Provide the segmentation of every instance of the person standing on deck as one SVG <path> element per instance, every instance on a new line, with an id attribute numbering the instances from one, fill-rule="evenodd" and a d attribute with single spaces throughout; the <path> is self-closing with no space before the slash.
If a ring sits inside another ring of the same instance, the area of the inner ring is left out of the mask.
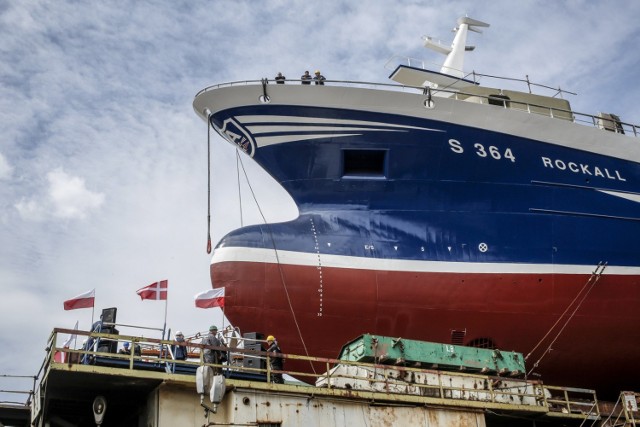
<path id="1" fill-rule="evenodd" d="M 222 341 L 218 336 L 218 327 L 212 324 L 209 328 L 209 334 L 205 336 L 202 340 L 201 344 L 216 347 L 220 347 L 224 345 Z M 221 363 L 221 351 L 215 349 L 205 348 L 203 353 L 204 363 L 217 364 Z M 214 369 L 214 373 L 220 373 L 220 368 L 216 367 Z"/>
<path id="2" fill-rule="evenodd" d="M 284 362 L 282 357 L 278 356 L 282 354 L 282 352 L 274 336 L 270 334 L 267 338 L 267 343 L 268 347 L 267 352 L 270 359 L 270 365 L 272 370 L 282 371 Z M 284 384 L 284 381 L 282 373 L 272 373 L 271 378 L 273 383 Z"/>
<path id="3" fill-rule="evenodd" d="M 315 75 L 313 79 L 314 80 L 316 85 L 324 85 L 324 81 L 327 79 L 319 72 L 321 71 L 317 70 L 315 71 Z"/>
<path id="4" fill-rule="evenodd" d="M 175 360 L 187 360 L 187 351 L 185 339 L 183 334 L 181 331 L 177 331 L 175 335 L 175 340 L 178 344 L 171 345 L 171 350 Z"/>
<path id="5" fill-rule="evenodd" d="M 309 72 L 310 71 L 305 71 L 303 75 L 301 76 L 302 84 L 305 85 L 310 85 L 311 83 L 312 78 Z"/>

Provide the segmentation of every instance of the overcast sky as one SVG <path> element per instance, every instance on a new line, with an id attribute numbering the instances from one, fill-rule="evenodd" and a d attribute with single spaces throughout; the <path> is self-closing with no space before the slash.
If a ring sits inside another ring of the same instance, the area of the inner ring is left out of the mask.
<path id="1" fill-rule="evenodd" d="M 640 123 L 640 113 L 638 1 L 516 1 L 510 0 L 410 1 L 239 1 L 46 1 L 0 0 L 0 331 L 0 374 L 35 375 L 42 362 L 47 339 L 54 327 L 90 327 L 91 309 L 63 311 L 63 300 L 96 288 L 96 318 L 102 308 L 118 306 L 118 322 L 162 328 L 165 303 L 140 300 L 134 291 L 157 280 L 169 279 L 168 326 L 189 335 L 222 321 L 220 310 L 195 309 L 193 295 L 210 288 L 207 246 L 207 127 L 192 111 L 193 96 L 204 87 L 222 82 L 271 77 L 280 71 L 290 78 L 299 78 L 303 71 L 319 69 L 329 79 L 386 82 L 391 70 L 384 65 L 395 54 L 441 63 L 444 57 L 422 48 L 421 36 L 430 35 L 450 43 L 456 19 L 465 15 L 492 24 L 482 35 L 471 33 L 467 42 L 478 47 L 465 61 L 465 70 L 522 78 L 578 93 L 568 97 L 576 111 L 595 114 L 601 111 L 619 114 L 623 121 Z M 235 150 L 213 134 L 212 229 L 214 244 L 229 230 L 260 219 L 245 182 L 241 186 L 243 211 L 240 215 Z M 259 169 L 247 172 L 268 221 L 280 220 L 296 213 Z M 25 399 L 0 393 L 0 401 Z M 12 387 L 0 377 L 0 391 Z"/>

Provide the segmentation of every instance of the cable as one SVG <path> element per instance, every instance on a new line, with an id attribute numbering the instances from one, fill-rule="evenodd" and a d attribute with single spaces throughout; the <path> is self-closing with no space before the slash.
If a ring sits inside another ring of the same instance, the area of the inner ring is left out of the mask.
<path id="1" fill-rule="evenodd" d="M 245 178 L 257 207 L 264 223 L 267 228 L 272 243 L 281 280 L 287 300 L 298 334 L 303 346 L 306 356 L 310 356 L 305 342 L 303 338 L 297 318 L 295 314 L 285 280 L 284 275 L 280 261 L 278 252 L 271 228 L 267 222 L 248 177 L 241 158 L 240 159 L 240 165 L 242 168 Z M 312 361 L 309 362 L 314 374 L 317 374 Z"/>
<path id="2" fill-rule="evenodd" d="M 207 247 L 206 245 L 207 254 L 211 254 L 212 248 L 210 225 L 211 223 L 211 167 L 210 144 L 211 113 L 208 111 L 207 118 Z"/>
<path id="3" fill-rule="evenodd" d="M 538 360 L 534 364 L 532 369 L 527 374 L 527 376 L 531 374 L 535 368 L 537 368 L 542 359 L 546 356 L 553 345 L 557 340 L 575 314 L 600 278 L 607 264 L 606 262 L 600 262 L 588 280 L 580 291 L 568 306 L 556 322 L 547 333 L 527 356 L 524 361 L 532 354 L 558 324 L 570 308 L 587 287 L 590 283 L 589 287 L 586 291 L 567 320 Z"/>
<path id="4" fill-rule="evenodd" d="M 242 197 L 240 179 L 240 171 L 239 166 L 240 156 L 239 147 L 236 147 L 236 162 L 237 178 L 238 196 L 239 202 L 240 220 L 240 224 L 242 228 L 244 226 L 243 217 L 243 212 Z"/>
<path id="5" fill-rule="evenodd" d="M 525 358 L 525 362 L 529 358 L 548 336 L 551 332 L 558 324 L 560 321 L 566 314 L 570 308 L 586 288 L 589 284 L 598 270 L 602 263 L 600 262 L 596 268 L 596 269 L 592 274 L 589 279 L 567 307 L 564 312 L 560 315 L 558 319 L 536 345 L 527 355 Z"/>

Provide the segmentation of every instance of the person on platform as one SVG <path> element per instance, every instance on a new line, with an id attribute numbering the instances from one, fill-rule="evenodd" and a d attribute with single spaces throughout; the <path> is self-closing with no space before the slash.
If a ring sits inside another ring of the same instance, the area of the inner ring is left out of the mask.
<path id="1" fill-rule="evenodd" d="M 302 84 L 305 85 L 310 85 L 311 83 L 312 78 L 309 72 L 310 71 L 305 71 L 303 75 L 301 76 Z"/>
<path id="2" fill-rule="evenodd" d="M 269 358 L 270 362 L 271 370 L 282 371 L 284 362 L 283 358 L 280 356 L 282 352 L 274 336 L 270 334 L 267 338 L 267 344 L 268 346 L 267 351 Z M 275 373 L 271 372 L 271 379 L 273 383 L 284 384 L 284 381 L 282 373 Z"/>
<path id="3" fill-rule="evenodd" d="M 123 348 L 121 348 L 118 352 L 119 354 L 128 355 L 130 354 L 130 346 L 129 342 L 124 342 L 123 344 Z"/>
<path id="4" fill-rule="evenodd" d="M 171 351 L 173 355 L 175 360 L 186 360 L 188 355 L 187 347 L 186 346 L 186 342 L 183 333 L 180 331 L 176 331 L 175 340 L 178 344 L 171 345 Z"/>
<path id="5" fill-rule="evenodd" d="M 321 71 L 317 70 L 315 71 L 315 75 L 313 79 L 314 80 L 316 85 L 324 85 L 324 81 L 327 79 L 319 72 Z"/>
<path id="6" fill-rule="evenodd" d="M 97 350 L 98 344 L 100 339 L 89 336 L 83 346 L 83 350 L 87 352 L 92 352 Z M 98 333 L 102 332 L 103 323 L 102 320 L 102 314 L 99 320 L 93 323 L 91 327 L 91 332 Z M 82 356 L 81 362 L 84 364 L 90 364 L 93 360 L 93 355 L 86 353 Z"/>
<path id="7" fill-rule="evenodd" d="M 224 346 L 224 342 L 218 337 L 218 327 L 212 324 L 209 328 L 209 333 L 202 340 L 201 344 L 207 346 L 220 347 Z M 205 363 L 216 364 L 220 364 L 222 360 L 222 354 L 221 350 L 208 348 L 205 348 L 203 353 L 204 361 Z M 220 373 L 220 368 L 214 366 L 214 373 Z"/>
<path id="8" fill-rule="evenodd" d="M 284 84 L 286 79 L 286 77 L 280 72 L 278 72 L 276 77 L 275 78 L 276 83 L 279 84 Z"/>

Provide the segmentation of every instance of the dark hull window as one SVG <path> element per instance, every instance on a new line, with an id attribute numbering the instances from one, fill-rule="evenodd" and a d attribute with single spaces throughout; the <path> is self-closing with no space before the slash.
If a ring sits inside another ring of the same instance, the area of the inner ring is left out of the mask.
<path id="1" fill-rule="evenodd" d="M 386 150 L 343 150 L 343 176 L 348 177 L 385 177 Z"/>

